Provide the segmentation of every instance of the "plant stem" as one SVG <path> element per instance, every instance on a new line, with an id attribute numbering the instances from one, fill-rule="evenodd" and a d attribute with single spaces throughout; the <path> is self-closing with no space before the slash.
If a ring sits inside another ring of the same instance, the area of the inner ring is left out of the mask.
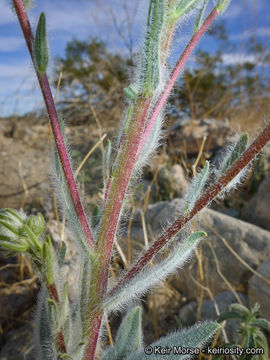
<path id="1" fill-rule="evenodd" d="M 59 122 L 57 113 L 48 80 L 46 74 L 42 75 L 39 74 L 36 68 L 33 53 L 33 44 L 34 38 L 29 20 L 23 4 L 23 0 L 13 0 L 14 7 L 23 32 L 30 55 L 32 60 L 39 83 L 44 100 L 50 120 L 56 146 L 66 180 L 77 216 L 80 222 L 86 238 L 91 247 L 95 244 L 85 215 L 81 202 L 75 181 L 73 175 L 69 159 L 64 141 Z"/>
<path id="2" fill-rule="evenodd" d="M 102 310 L 96 310 L 99 306 L 101 300 L 105 293 L 107 288 L 108 274 L 110 262 L 113 243 L 118 222 L 127 188 L 136 162 L 137 156 L 136 156 L 141 136 L 143 131 L 145 118 L 151 100 L 142 98 L 138 103 L 138 110 L 136 113 L 133 126 L 127 135 L 126 141 L 123 144 L 123 149 L 119 155 L 118 164 L 112 178 L 106 205 L 100 227 L 100 231 L 96 245 L 96 251 L 102 260 L 98 266 L 94 266 L 92 270 L 93 286 L 91 289 L 91 301 L 89 311 L 89 338 L 85 354 L 84 360 L 94 360 L 95 352 L 103 314 Z"/>
<path id="3" fill-rule="evenodd" d="M 146 264 L 150 262 L 155 255 L 181 230 L 194 216 L 211 202 L 249 163 L 262 149 L 270 139 L 270 123 L 249 147 L 235 162 L 222 177 L 221 177 L 209 188 L 205 192 L 196 202 L 191 212 L 186 216 L 182 215 L 178 217 L 170 227 L 165 231 L 161 235 L 154 243 L 130 269 L 109 293 L 109 296 L 114 294 L 120 287 L 137 275 Z"/>
<path id="4" fill-rule="evenodd" d="M 104 211 L 97 243 L 97 253 L 100 254 L 103 261 L 94 276 L 96 280 L 96 294 L 98 294 L 96 299 L 98 305 L 107 290 L 108 273 L 113 243 L 124 199 L 133 170 L 137 160 L 138 153 L 141 148 L 143 132 L 145 128 L 145 124 L 152 98 L 147 99 L 143 98 L 138 101 L 137 108 L 133 125 L 122 145 L 121 153 L 119 159 L 114 175 L 111 179 L 106 198 L 106 205 Z M 179 74 L 201 37 L 212 23 L 218 14 L 215 8 L 210 14 L 202 26 L 194 36 L 177 63 L 160 99 L 156 104 L 150 119 L 153 127 L 154 122 L 162 109 Z M 103 312 L 95 312 L 95 315 L 90 318 L 90 326 L 91 332 L 84 360 L 93 360 L 98 338 L 96 335 L 99 331 Z M 93 308 L 96 305 L 92 304 Z"/>

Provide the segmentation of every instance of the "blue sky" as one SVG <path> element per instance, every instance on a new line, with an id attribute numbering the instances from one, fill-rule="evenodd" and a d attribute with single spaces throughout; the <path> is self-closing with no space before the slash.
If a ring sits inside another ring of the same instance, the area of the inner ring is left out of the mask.
<path id="1" fill-rule="evenodd" d="M 63 55 L 66 43 L 75 37 L 81 40 L 87 39 L 90 35 L 100 37 L 106 41 L 112 51 L 128 52 L 126 44 L 131 33 L 135 48 L 139 42 L 143 31 L 147 8 L 148 0 L 35 0 L 35 7 L 28 12 L 32 26 L 35 28 L 40 12 L 45 11 L 47 19 L 48 35 L 51 58 Z M 12 11 L 10 6 L 11 0 L 0 0 L 0 106 L 1 116 L 9 115 L 13 113 L 21 113 L 39 108 L 42 104 L 41 96 L 32 70 L 32 66 L 27 52 L 22 34 L 15 15 Z M 234 53 L 225 52 L 222 57 L 227 64 L 247 60 L 254 61 L 252 55 L 243 54 L 243 43 L 248 37 L 252 31 L 256 31 L 256 36 L 269 46 L 270 34 L 270 0 L 232 0 L 227 12 L 223 16 L 231 39 L 237 46 Z M 191 28 L 187 27 L 187 21 L 181 25 L 173 51 L 178 54 L 180 48 L 184 45 L 185 40 L 190 37 Z M 216 46 L 215 42 L 205 36 L 199 46 L 207 50 L 213 50 Z M 53 61 L 51 60 L 48 75 L 52 74 Z M 131 20 L 129 24 L 127 14 Z M 119 28 L 122 36 L 118 34 Z"/>

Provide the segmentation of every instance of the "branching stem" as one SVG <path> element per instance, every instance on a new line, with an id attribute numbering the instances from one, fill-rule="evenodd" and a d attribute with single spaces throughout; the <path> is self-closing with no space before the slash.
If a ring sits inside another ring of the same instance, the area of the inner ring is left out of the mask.
<path id="1" fill-rule="evenodd" d="M 207 190 L 203 194 L 196 202 L 191 212 L 186 216 L 182 215 L 176 219 L 172 225 L 166 230 L 162 234 L 135 264 L 130 269 L 109 293 L 109 296 L 114 294 L 120 286 L 126 283 L 139 273 L 143 267 L 148 264 L 151 260 L 187 223 L 216 197 L 255 157 L 270 140 L 270 123 L 249 147 L 228 170 L 225 174 L 221 177 Z"/>

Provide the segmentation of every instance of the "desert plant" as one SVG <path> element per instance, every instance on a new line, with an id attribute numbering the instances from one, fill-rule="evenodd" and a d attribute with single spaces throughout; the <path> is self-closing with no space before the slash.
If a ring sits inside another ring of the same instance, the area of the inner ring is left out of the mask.
<path id="1" fill-rule="evenodd" d="M 220 315 L 218 319 L 219 322 L 228 321 L 232 319 L 241 321 L 240 326 L 237 332 L 239 335 L 236 343 L 226 344 L 225 346 L 228 348 L 232 348 L 239 347 L 243 352 L 239 358 L 246 360 L 251 359 L 264 360 L 269 359 L 268 354 L 268 343 L 266 337 L 263 332 L 263 330 L 270 334 L 270 322 L 264 318 L 260 318 L 260 305 L 257 303 L 250 309 L 240 304 L 236 303 L 231 305 L 228 312 L 225 312 Z M 224 355 L 215 357 L 215 360 L 222 359 Z M 260 352 L 256 351 L 256 348 L 260 348 Z"/>
<path id="2" fill-rule="evenodd" d="M 165 104 L 172 89 L 188 58 L 202 36 L 228 4 L 230 0 L 217 0 L 209 15 L 204 18 L 208 0 L 150 0 L 145 38 L 139 57 L 134 80 L 130 86 L 124 90 L 127 100 L 127 108 L 116 140 L 113 145 L 108 140 L 104 153 L 104 179 L 103 202 L 95 211 L 95 221 L 85 214 L 78 192 L 73 173 L 63 121 L 57 115 L 45 69 L 48 62 L 48 50 L 46 36 L 46 20 L 43 12 L 40 17 L 34 38 L 25 8 L 23 0 L 13 0 L 13 5 L 18 17 L 34 66 L 48 112 L 55 141 L 54 158 L 54 172 L 60 201 L 76 238 L 81 252 L 78 298 L 71 307 L 67 294 L 68 284 L 62 277 L 61 270 L 65 255 L 65 243 L 56 251 L 49 236 L 44 235 L 44 220 L 42 215 L 28 216 L 20 211 L 5 209 L 0 212 L 0 246 L 9 253 L 24 252 L 30 256 L 41 275 L 43 286 L 39 299 L 36 334 L 40 358 L 44 360 L 55 359 L 73 359 L 94 360 L 102 328 L 104 314 L 121 309 L 135 300 L 186 261 L 206 233 L 199 231 L 189 234 L 188 222 L 214 199 L 235 187 L 245 175 L 247 166 L 270 139 L 270 125 L 265 129 L 248 148 L 248 136 L 244 133 L 230 146 L 218 168 L 212 169 L 208 161 L 192 182 L 181 214 L 139 258 L 112 288 L 108 287 L 109 269 L 113 245 L 130 186 L 160 142 Z M 141 309 L 135 306 L 125 317 L 119 329 L 114 347 L 103 353 L 103 359 L 148 359 L 157 355 L 156 349 L 177 346 L 177 353 L 165 353 L 162 359 L 187 358 L 187 354 L 181 355 L 181 348 L 200 348 L 217 330 L 220 324 L 213 322 L 201 323 L 188 330 L 173 333 L 155 343 L 143 353 L 140 323 Z M 196 14 L 194 33 L 171 73 L 169 73 L 167 61 L 172 40 L 177 23 L 191 14 Z M 171 247 L 171 253 L 155 266 L 148 266 L 156 254 L 166 246 Z M 181 230 L 181 240 L 174 241 Z"/>

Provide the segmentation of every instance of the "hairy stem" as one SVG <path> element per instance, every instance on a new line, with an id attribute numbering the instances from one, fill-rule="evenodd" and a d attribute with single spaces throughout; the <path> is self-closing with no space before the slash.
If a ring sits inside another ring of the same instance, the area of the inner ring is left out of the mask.
<path id="1" fill-rule="evenodd" d="M 99 265 L 93 268 L 93 279 L 95 279 L 91 292 L 92 293 L 89 311 L 89 330 L 90 328 L 89 338 L 84 360 L 94 360 L 95 351 L 97 344 L 99 332 L 104 311 L 96 310 L 99 306 L 101 300 L 105 293 L 107 288 L 108 274 L 111 256 L 112 248 L 118 222 L 127 188 L 136 162 L 136 156 L 141 136 L 144 126 L 144 121 L 148 110 L 150 99 L 140 99 L 138 105 L 138 110 L 134 120 L 134 125 L 127 134 L 127 138 L 123 145 L 123 149 L 120 154 L 117 167 L 113 174 L 106 205 L 101 223 L 100 230 L 96 247 L 96 251 L 102 260 Z"/>
<path id="2" fill-rule="evenodd" d="M 108 278 L 108 271 L 110 262 L 113 243 L 124 199 L 131 176 L 138 157 L 136 156 L 141 148 L 143 132 L 145 133 L 145 124 L 147 117 L 150 104 L 152 99 L 145 99 L 143 98 L 138 101 L 137 108 L 137 114 L 135 115 L 134 124 L 122 145 L 121 153 L 119 159 L 116 169 L 111 179 L 110 184 L 109 193 L 107 194 L 106 203 L 100 229 L 97 245 L 97 253 L 100 254 L 103 261 L 97 272 L 94 276 L 97 285 L 96 294 L 98 294 L 97 305 L 104 295 L 106 291 Z M 201 37 L 212 23 L 218 14 L 215 8 L 208 17 L 202 26 L 194 36 L 173 70 L 170 79 L 163 92 L 159 101 L 157 102 L 150 119 L 153 124 L 162 109 L 179 74 Z M 85 360 L 93 360 L 98 338 L 97 334 L 99 330 L 103 313 L 96 311 L 96 315 L 91 317 L 90 323 L 90 327 L 93 332 L 90 336 L 87 350 Z"/>
<path id="3" fill-rule="evenodd" d="M 74 178 L 66 148 L 59 123 L 58 116 L 55 106 L 49 83 L 46 74 L 42 75 L 39 74 L 36 68 L 33 53 L 33 44 L 34 38 L 29 20 L 23 4 L 23 0 L 13 0 L 14 7 L 23 32 L 30 55 L 32 60 L 39 83 L 43 97 L 47 110 L 49 116 L 54 137 L 58 153 L 63 169 L 75 210 L 87 240 L 90 246 L 94 246 L 94 241 L 85 215 Z"/>
<path id="4" fill-rule="evenodd" d="M 110 292 L 109 295 L 114 294 L 118 288 L 127 282 L 140 272 L 145 265 L 149 263 L 152 259 L 184 226 L 186 224 L 200 211 L 210 203 L 249 163 L 262 149 L 270 139 L 270 124 L 264 130 L 249 147 L 227 171 L 224 175 L 217 180 L 211 187 L 206 190 L 203 194 L 196 202 L 191 212 L 187 215 L 180 215 L 169 228 L 161 234 L 161 235 L 136 263 L 129 270 Z"/>

